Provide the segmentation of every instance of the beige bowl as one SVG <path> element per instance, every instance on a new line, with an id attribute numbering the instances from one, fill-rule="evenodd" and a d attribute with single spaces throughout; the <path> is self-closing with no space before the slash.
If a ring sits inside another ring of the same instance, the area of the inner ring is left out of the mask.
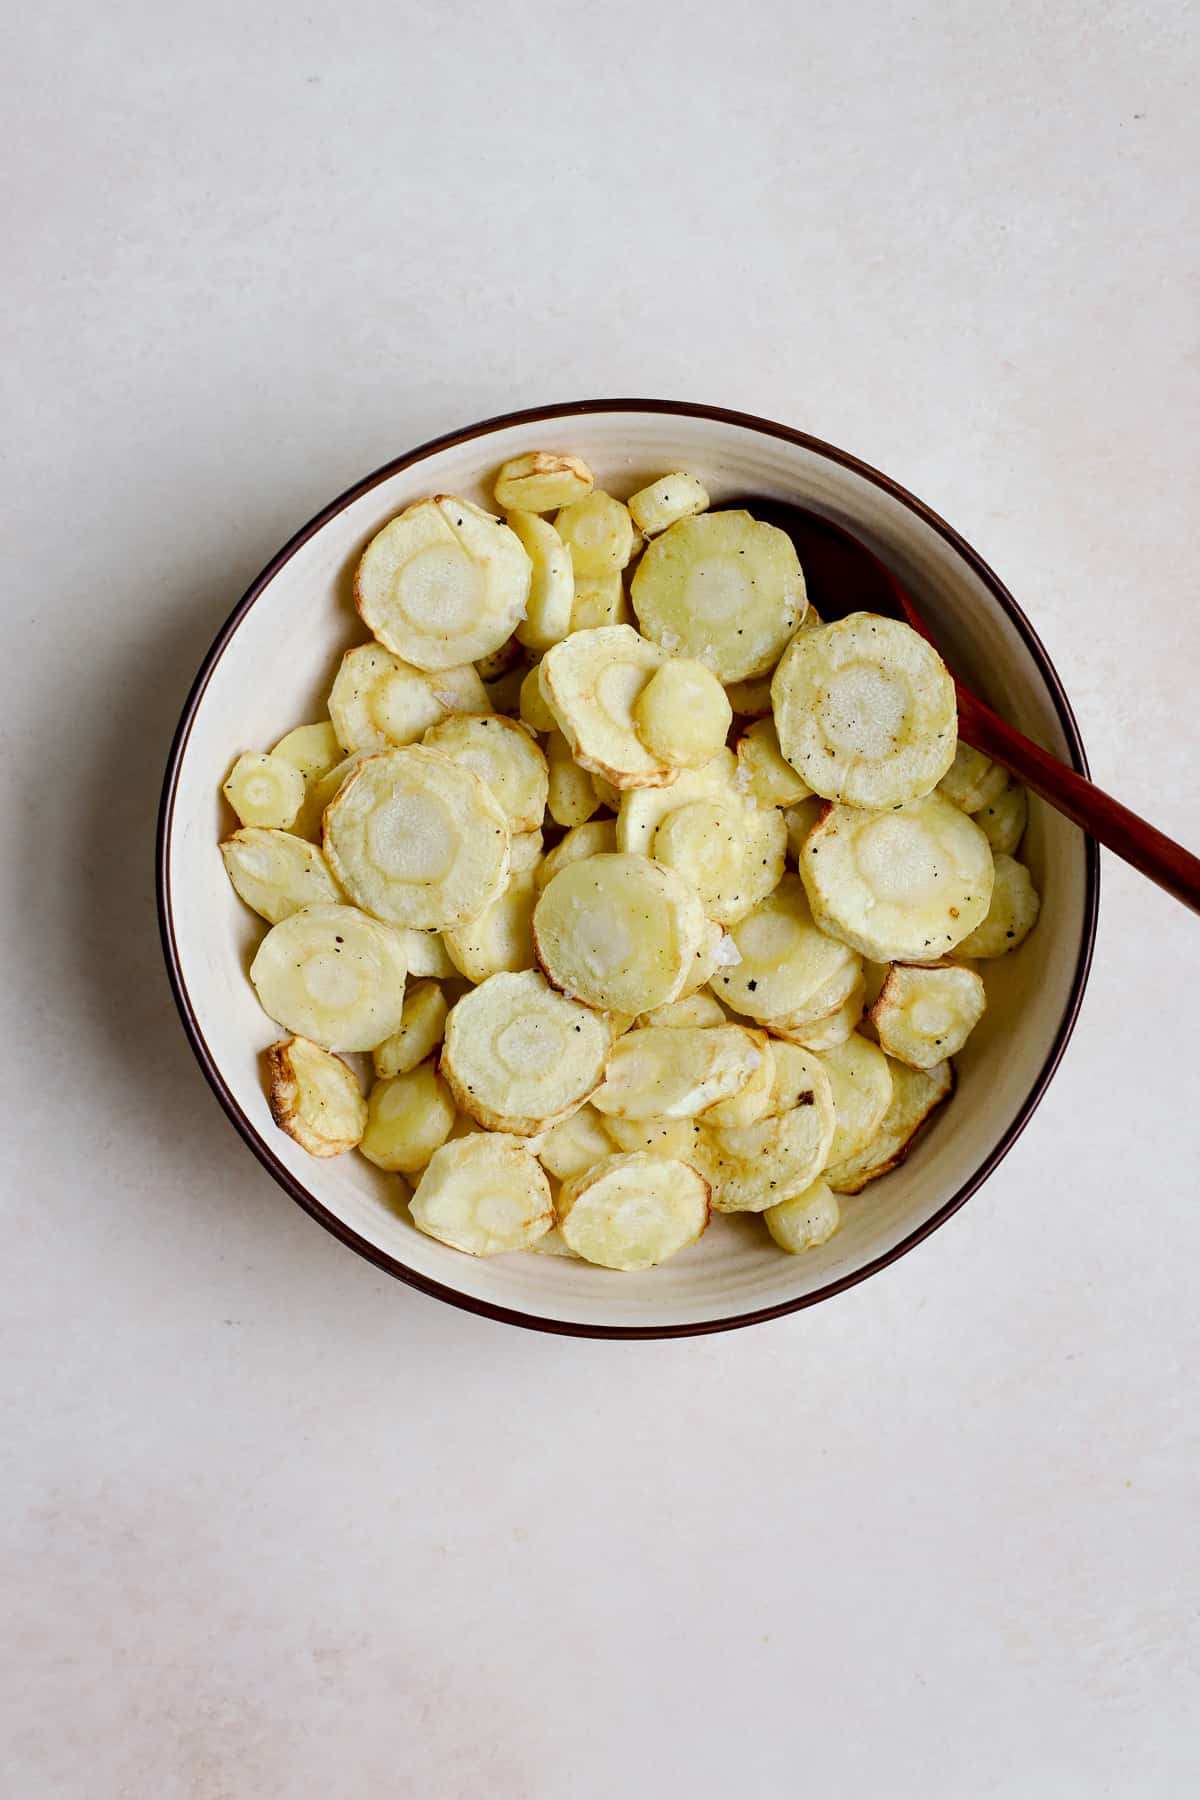
<path id="1" fill-rule="evenodd" d="M 850 527 L 885 558 L 911 592 L 950 663 L 1016 726 L 1084 772 L 1087 766 L 1073 713 L 1045 650 L 1011 596 L 974 551 L 922 503 L 857 459 L 787 427 L 723 410 L 672 402 L 617 400 L 547 407 L 478 424 L 413 451 L 360 482 L 300 531 L 256 580 L 215 639 L 185 705 L 166 774 L 157 848 L 160 916 L 168 968 L 186 1031 L 208 1079 L 234 1125 L 287 1192 L 345 1244 L 426 1293 L 507 1322 L 588 1336 L 665 1336 L 729 1328 L 770 1318 L 838 1293 L 904 1253 L 946 1220 L 994 1169 L 1027 1123 L 1062 1056 L 1080 1005 L 1093 948 L 1099 898 L 1096 847 L 1069 823 L 1035 800 L 1024 851 L 1044 899 L 1040 923 L 1020 951 L 988 968 L 989 1011 L 958 1062 L 960 1091 L 901 1168 L 844 1204 L 842 1228 L 826 1246 L 797 1258 L 779 1253 L 757 1219 L 717 1217 L 701 1242 L 659 1269 L 631 1276 L 552 1257 L 467 1258 L 422 1235 L 389 1200 L 389 1180 L 357 1155 L 318 1162 L 273 1126 L 264 1097 L 259 1056 L 277 1033 L 259 1008 L 245 971 L 262 928 L 229 888 L 217 846 L 222 824 L 219 784 L 237 751 L 268 746 L 293 724 L 323 716 L 323 700 L 342 649 L 365 636 L 350 602 L 352 572 L 363 546 L 385 521 L 420 496 L 449 491 L 490 505 L 490 481 L 502 460 L 534 447 L 578 452 L 594 467 L 600 485 L 624 496 L 664 470 L 694 469 L 719 505 L 723 497 L 752 492 L 800 502 Z"/>

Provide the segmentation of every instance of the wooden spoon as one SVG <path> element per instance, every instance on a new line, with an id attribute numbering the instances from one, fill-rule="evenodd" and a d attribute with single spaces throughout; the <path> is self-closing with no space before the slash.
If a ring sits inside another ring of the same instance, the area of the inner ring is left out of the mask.
<path id="1" fill-rule="evenodd" d="M 956 678 L 959 735 L 967 743 L 996 761 L 1061 813 L 1193 910 L 1200 913 L 1200 860 L 1014 728 Z M 885 565 L 862 542 L 833 522 L 803 507 L 752 496 L 722 504 L 749 510 L 754 517 L 784 529 L 794 542 L 805 573 L 809 596 L 823 620 L 828 621 L 859 610 L 902 619 L 929 641 L 933 640 L 911 599 Z"/>

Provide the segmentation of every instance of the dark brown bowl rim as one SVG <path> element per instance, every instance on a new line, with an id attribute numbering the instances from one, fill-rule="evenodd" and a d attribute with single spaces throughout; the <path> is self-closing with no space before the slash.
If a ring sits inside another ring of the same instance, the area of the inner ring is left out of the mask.
<path id="1" fill-rule="evenodd" d="M 219 1103 L 249 1148 L 285 1191 L 333 1235 L 375 1265 L 426 1294 L 473 1313 L 510 1324 L 562 1335 L 615 1339 L 676 1338 L 735 1329 L 777 1318 L 826 1300 L 862 1282 L 910 1251 L 955 1214 L 1002 1161 L 1030 1120 L 1062 1058 L 1079 1014 L 1094 951 L 1099 905 L 1099 855 L 1095 840 L 1085 837 L 1086 892 L 1084 926 L 1070 997 L 1050 1050 L 1018 1114 L 979 1168 L 931 1218 L 885 1254 L 813 1293 L 730 1317 L 691 1323 L 641 1326 L 598 1325 L 541 1317 L 474 1298 L 424 1276 L 365 1240 L 327 1209 L 284 1166 L 242 1110 L 222 1076 L 199 1025 L 181 970 L 170 898 L 169 863 L 172 823 L 181 761 L 203 693 L 240 622 L 266 586 L 304 543 L 340 512 L 373 487 L 445 449 L 515 426 L 530 426 L 565 417 L 623 411 L 702 418 L 751 430 L 804 448 L 857 473 L 907 507 L 949 543 L 980 578 L 1017 629 L 1037 665 L 1058 713 L 1074 767 L 1086 776 L 1089 770 L 1076 718 L 1048 652 L 1017 602 L 977 552 L 937 514 L 896 482 L 849 453 L 786 425 L 727 408 L 677 401 L 634 398 L 561 403 L 503 414 L 429 441 L 359 480 L 302 527 L 253 581 L 218 632 L 187 696 L 169 753 L 157 826 L 156 885 L 160 931 L 171 988 L 190 1044 Z"/>

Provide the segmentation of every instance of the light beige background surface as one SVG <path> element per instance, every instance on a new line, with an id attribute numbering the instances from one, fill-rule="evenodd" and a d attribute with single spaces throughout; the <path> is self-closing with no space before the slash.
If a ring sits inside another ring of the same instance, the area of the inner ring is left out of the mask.
<path id="1" fill-rule="evenodd" d="M 521 1800 L 830 1793 L 856 1800 L 1174 1798 L 1196 1786 L 1196 1288 L 1200 1225 L 1194 1012 L 1200 922 L 1108 862 L 1097 967 L 1076 1040 L 1040 1114 L 998 1175 L 947 1229 L 895 1268 L 826 1307 L 749 1333 L 665 1346 L 558 1342 L 474 1320 L 414 1295 L 341 1250 L 270 1183 L 222 1119 L 177 1028 L 154 937 L 150 843 L 162 761 L 191 672 L 237 594 L 297 525 L 359 474 L 439 430 L 525 402 L 624 392 L 693 397 L 768 413 L 852 448 L 928 498 L 988 556 L 1034 617 L 1076 703 L 1097 776 L 1179 836 L 1200 842 L 1196 756 L 1198 399 L 1194 210 L 1196 30 L 1179 4 L 621 5 L 178 6 L 74 3 L 11 15 L 5 53 L 3 858 L 5 1335 L 3 1768 L 20 1799 L 307 1800 L 309 1796 Z"/>

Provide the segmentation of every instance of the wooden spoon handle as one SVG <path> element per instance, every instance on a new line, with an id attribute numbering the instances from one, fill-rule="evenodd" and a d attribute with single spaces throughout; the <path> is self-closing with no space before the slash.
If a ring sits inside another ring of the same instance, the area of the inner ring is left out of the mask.
<path id="1" fill-rule="evenodd" d="M 1105 846 L 1195 911 L 1200 913 L 1200 859 L 1138 816 L 1011 726 L 975 695 L 957 684 L 960 735 L 964 741 L 1006 767 L 1013 775 Z"/>

